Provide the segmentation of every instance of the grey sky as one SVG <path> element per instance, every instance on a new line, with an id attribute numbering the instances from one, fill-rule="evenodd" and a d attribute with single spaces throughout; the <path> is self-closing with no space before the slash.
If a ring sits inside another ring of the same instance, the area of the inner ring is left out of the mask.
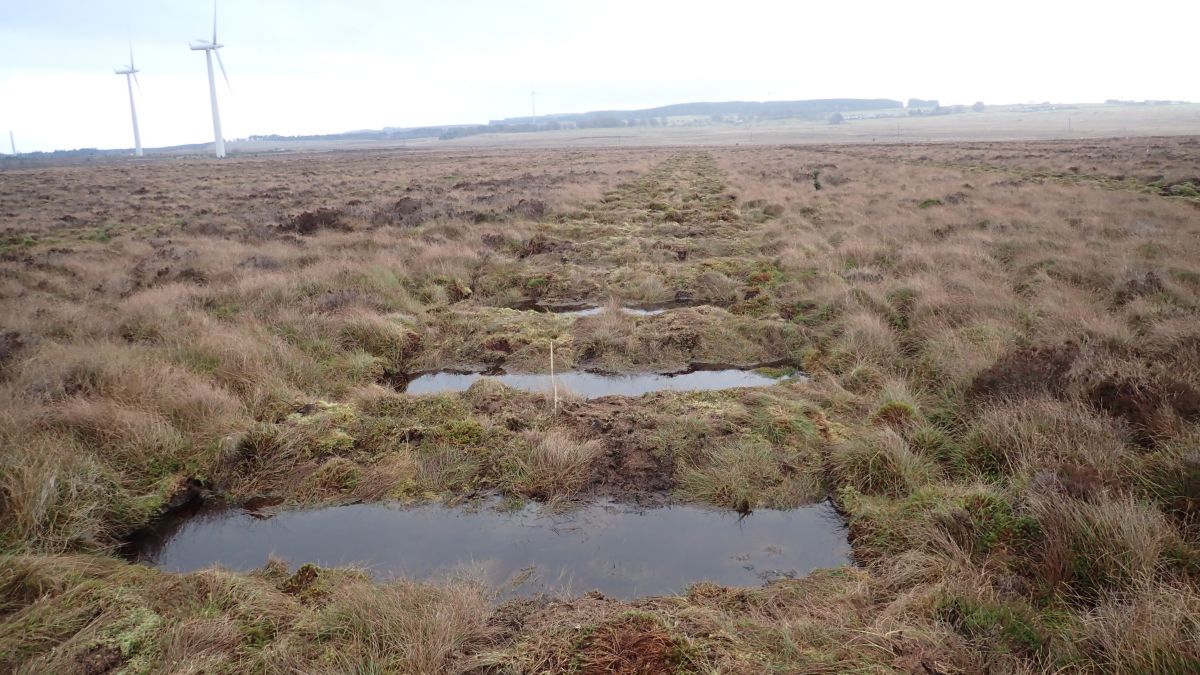
<path id="1" fill-rule="evenodd" d="M 326 133 L 362 128 L 474 122 L 529 113 L 529 91 L 537 88 L 539 113 L 648 106 L 696 100 L 750 100 L 840 97 L 938 98 L 944 103 L 1041 101 L 1082 102 L 1118 98 L 1200 99 L 1200 80 L 1188 75 L 1198 53 L 1194 34 L 1200 2 L 1176 0 L 1146 4 L 1042 0 L 995 3 L 947 2 L 820 2 L 607 0 L 585 2 L 448 0 L 441 2 L 227 0 L 220 5 L 220 39 L 233 90 L 221 89 L 222 117 L 228 139 L 262 133 Z M 19 151 L 132 145 L 124 80 L 111 71 L 127 61 L 126 34 L 132 37 L 141 84 L 138 102 L 144 143 L 149 147 L 211 140 L 204 56 L 188 50 L 187 40 L 211 35 L 212 4 L 205 0 L 0 0 L 0 131 L 15 130 Z"/>

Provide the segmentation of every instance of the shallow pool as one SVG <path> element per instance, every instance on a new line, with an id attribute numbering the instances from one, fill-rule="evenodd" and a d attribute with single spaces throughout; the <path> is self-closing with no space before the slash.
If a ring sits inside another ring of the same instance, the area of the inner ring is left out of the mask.
<path id="1" fill-rule="evenodd" d="M 693 370 L 676 374 L 643 373 L 625 374 L 604 374 L 581 371 L 569 371 L 556 374 L 559 394 L 569 393 L 586 398 L 596 398 L 604 396 L 636 396 L 655 391 L 698 391 L 767 386 L 775 384 L 781 380 L 751 370 L 729 369 Z M 493 379 L 513 388 L 526 391 L 549 393 L 554 389 L 549 374 L 505 374 L 491 375 L 440 371 L 418 375 L 409 381 L 403 391 L 412 394 L 428 394 L 463 391 L 479 379 Z"/>
<path id="2" fill-rule="evenodd" d="M 133 542 L 132 558 L 169 571 L 185 572 L 215 565 L 242 571 L 259 568 L 273 555 L 296 567 L 308 561 L 325 566 L 362 565 L 378 580 L 398 576 L 432 580 L 462 572 L 503 590 L 503 595 L 576 594 L 594 589 L 621 598 L 680 592 L 691 583 L 706 580 L 729 586 L 757 586 L 774 579 L 803 576 L 813 569 L 847 564 L 850 551 L 843 522 L 828 502 L 786 511 L 758 511 L 741 518 L 736 513 L 694 506 L 676 506 L 645 509 L 601 501 L 563 514 L 533 504 L 517 511 L 498 511 L 490 505 L 453 508 L 431 505 L 408 508 L 385 504 L 355 505 L 287 511 L 266 518 L 238 509 L 205 510 Z"/>

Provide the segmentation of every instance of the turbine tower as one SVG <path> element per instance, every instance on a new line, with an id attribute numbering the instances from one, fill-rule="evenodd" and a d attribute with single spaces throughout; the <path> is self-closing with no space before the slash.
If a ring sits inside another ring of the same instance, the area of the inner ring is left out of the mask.
<path id="1" fill-rule="evenodd" d="M 11 153 L 14 157 L 18 155 L 15 144 L 15 138 L 11 129 L 10 132 L 10 137 Z"/>
<path id="2" fill-rule="evenodd" d="M 191 51 L 205 51 L 211 101 L 213 124 L 215 141 L 214 146 L 214 155 L 219 158 L 225 157 L 225 150 L 220 121 L 216 87 L 213 68 L 213 56 L 215 52 L 217 61 L 227 85 L 229 86 L 228 78 L 218 51 L 223 46 L 217 42 L 217 12 L 216 1 L 214 1 L 213 37 L 211 41 L 199 39 L 189 44 Z"/>
<path id="3" fill-rule="evenodd" d="M 134 83 L 137 83 L 136 73 L 140 72 L 135 68 L 132 50 L 132 46 L 130 44 L 130 58 L 129 65 L 121 69 L 114 70 L 115 74 L 126 76 L 127 84 L 129 95 L 131 113 L 135 145 L 135 156 L 139 157 L 143 156 L 143 151 L 141 142 L 133 90 Z M 140 92 L 140 83 L 137 84 Z"/>

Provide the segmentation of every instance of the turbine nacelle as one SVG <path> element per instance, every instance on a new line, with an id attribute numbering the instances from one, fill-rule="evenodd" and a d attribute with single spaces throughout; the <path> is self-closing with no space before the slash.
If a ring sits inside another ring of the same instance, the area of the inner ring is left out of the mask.
<path id="1" fill-rule="evenodd" d="M 114 73 L 120 75 L 132 76 L 133 80 L 137 85 L 140 91 L 140 82 L 138 82 L 136 75 L 140 71 L 136 69 L 133 54 L 131 40 L 130 42 L 129 51 L 130 59 L 130 63 L 120 69 L 114 70 Z"/>
<path id="2" fill-rule="evenodd" d="M 190 49 L 196 51 L 203 51 L 216 50 L 224 47 L 224 45 L 201 40 L 193 42 L 189 42 Z"/>

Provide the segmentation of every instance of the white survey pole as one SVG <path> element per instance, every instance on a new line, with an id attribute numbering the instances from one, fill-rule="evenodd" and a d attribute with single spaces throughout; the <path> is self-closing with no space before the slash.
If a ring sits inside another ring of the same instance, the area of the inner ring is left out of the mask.
<path id="1" fill-rule="evenodd" d="M 208 75 L 210 90 L 213 123 L 215 142 L 214 147 L 215 157 L 220 158 L 225 157 L 225 150 L 220 121 L 216 88 L 213 69 L 212 57 L 213 49 L 205 49 Z"/>

